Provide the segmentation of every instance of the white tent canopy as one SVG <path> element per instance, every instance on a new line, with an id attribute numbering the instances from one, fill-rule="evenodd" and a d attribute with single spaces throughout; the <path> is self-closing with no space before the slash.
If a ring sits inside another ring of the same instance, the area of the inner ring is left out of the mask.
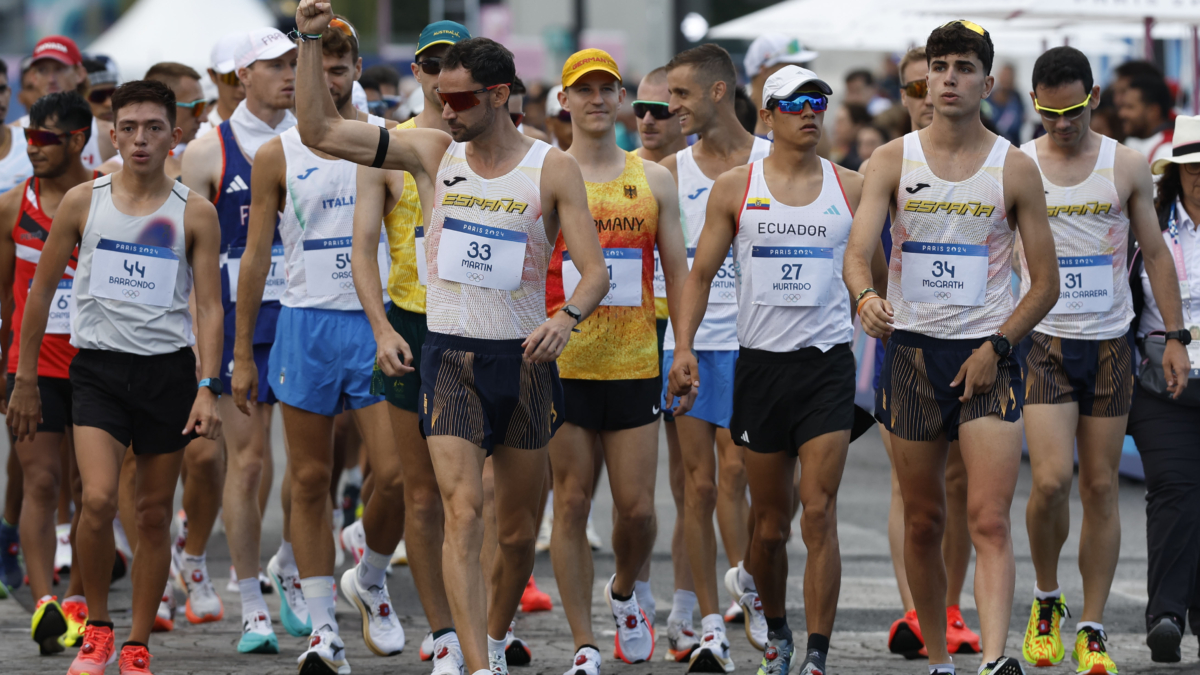
<path id="1" fill-rule="evenodd" d="M 218 39 L 230 33 L 247 31 L 259 27 L 275 25 L 275 18 L 259 0 L 139 0 L 112 26 L 84 50 L 88 53 L 108 55 L 117 63 L 123 80 L 140 79 L 153 64 L 163 61 L 183 62 L 203 73 L 209 65 L 210 51 Z"/>

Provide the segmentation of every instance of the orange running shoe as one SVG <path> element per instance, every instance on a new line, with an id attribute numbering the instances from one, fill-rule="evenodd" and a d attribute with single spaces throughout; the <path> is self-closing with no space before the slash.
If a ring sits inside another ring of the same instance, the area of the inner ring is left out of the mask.
<path id="1" fill-rule="evenodd" d="M 147 647 L 143 645 L 125 644 L 120 651 L 119 670 L 119 675 L 153 675 L 149 669 L 149 664 L 151 657 Z"/>
<path id="2" fill-rule="evenodd" d="M 117 657 L 114 648 L 114 636 L 112 627 L 88 624 L 84 630 L 83 643 L 68 671 L 68 675 L 103 675 L 107 666 L 115 661 Z"/>
<path id="3" fill-rule="evenodd" d="M 533 577 L 531 576 L 523 592 L 520 603 L 521 611 L 528 613 L 543 611 L 550 611 L 552 608 L 552 601 L 549 595 L 538 588 Z"/>
<path id="4" fill-rule="evenodd" d="M 67 620 L 68 630 L 59 640 L 65 648 L 75 648 L 81 646 L 88 617 L 88 610 L 86 602 L 68 601 L 62 602 L 62 608 Z"/>
<path id="5" fill-rule="evenodd" d="M 894 622 L 890 630 L 888 640 L 889 652 L 903 655 L 907 659 L 915 659 L 919 657 L 924 645 L 915 609 L 909 611 L 900 619 Z"/>
<path id="6" fill-rule="evenodd" d="M 946 635 L 948 652 L 952 654 L 981 653 L 980 636 L 966 626 L 959 605 L 947 606 L 947 624 Z"/>

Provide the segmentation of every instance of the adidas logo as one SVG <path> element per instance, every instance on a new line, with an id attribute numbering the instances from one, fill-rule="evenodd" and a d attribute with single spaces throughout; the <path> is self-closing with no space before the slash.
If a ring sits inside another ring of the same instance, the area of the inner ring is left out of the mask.
<path id="1" fill-rule="evenodd" d="M 744 431 L 740 438 L 743 442 L 748 443 L 750 442 L 748 436 L 748 431 Z"/>
<path id="2" fill-rule="evenodd" d="M 830 215 L 841 215 L 835 205 L 831 205 L 823 214 Z"/>
<path id="3" fill-rule="evenodd" d="M 226 191 L 226 194 L 235 192 L 248 190 L 249 188 L 240 175 L 236 175 L 230 183 Z"/>

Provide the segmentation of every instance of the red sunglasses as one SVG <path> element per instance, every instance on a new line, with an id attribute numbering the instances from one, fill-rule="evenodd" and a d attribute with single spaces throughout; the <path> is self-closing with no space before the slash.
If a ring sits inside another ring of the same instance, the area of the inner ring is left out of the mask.
<path id="1" fill-rule="evenodd" d="M 25 136 L 28 144 L 38 147 L 62 144 L 62 139 L 71 135 L 81 133 L 90 130 L 90 126 L 63 133 L 56 133 L 52 131 L 31 129 L 29 128 L 24 129 Z"/>
<path id="2" fill-rule="evenodd" d="M 439 98 L 445 105 L 449 105 L 454 112 L 462 112 L 479 105 L 480 101 L 477 97 L 478 94 L 482 94 L 500 86 L 511 86 L 511 83 L 500 83 L 477 90 L 472 91 L 452 92 L 437 92 Z"/>

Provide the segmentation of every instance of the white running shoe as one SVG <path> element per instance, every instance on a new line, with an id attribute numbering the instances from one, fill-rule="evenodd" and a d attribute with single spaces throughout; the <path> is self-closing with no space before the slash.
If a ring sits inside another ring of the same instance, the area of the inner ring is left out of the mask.
<path id="1" fill-rule="evenodd" d="M 358 520 L 342 530 L 340 537 L 340 547 L 350 551 L 352 556 L 354 565 L 358 565 L 365 554 L 366 542 L 365 531 L 362 520 Z"/>
<path id="2" fill-rule="evenodd" d="M 56 525 L 56 546 L 53 565 L 55 573 L 62 574 L 69 572 L 71 564 L 72 550 L 70 539 L 70 535 L 71 523 L 65 523 Z"/>
<path id="3" fill-rule="evenodd" d="M 269 614 L 265 611 L 255 611 L 251 614 L 243 616 L 243 633 L 237 646 L 237 651 L 241 653 L 278 654 L 279 650 L 277 637 L 275 636 Z"/>
<path id="4" fill-rule="evenodd" d="M 277 556 L 273 555 L 268 563 L 267 571 L 281 596 L 280 611 L 280 622 L 288 633 L 295 637 L 301 637 L 311 633 L 311 620 L 298 575 L 298 570 L 294 567 L 286 569 L 282 568 L 278 561 Z"/>
<path id="5" fill-rule="evenodd" d="M 572 665 L 563 675 L 600 675 L 601 657 L 600 653 L 592 647 L 584 646 L 579 649 L 575 654 Z"/>
<path id="6" fill-rule="evenodd" d="M 341 639 L 331 627 L 327 625 L 321 627 L 310 636 L 308 649 L 298 657 L 299 672 L 305 675 L 348 675 L 352 672 L 346 659 L 344 645 Z"/>
<path id="7" fill-rule="evenodd" d="M 401 539 L 402 540 L 398 543 L 390 561 L 390 565 L 408 565 L 408 558 L 405 540 Z"/>
<path id="8" fill-rule="evenodd" d="M 489 649 L 489 670 L 492 675 L 509 675 L 508 667 L 505 654 L 494 654 Z M 509 633 L 511 636 L 511 627 Z"/>
<path id="9" fill-rule="evenodd" d="M 229 579 L 226 585 L 227 592 L 234 593 L 240 592 L 239 581 L 237 577 L 236 571 L 233 565 L 231 565 L 230 570 Z"/>
<path id="10" fill-rule="evenodd" d="M 343 595 L 352 606 L 358 608 L 363 622 L 362 634 L 367 647 L 378 656 L 391 656 L 401 653 L 405 645 L 405 632 L 394 612 L 385 582 L 382 587 L 374 586 L 365 590 L 357 579 L 357 568 L 351 568 L 342 575 L 340 588 Z"/>
<path id="11" fill-rule="evenodd" d="M 614 656 L 630 664 L 643 662 L 652 658 L 655 644 L 655 635 L 637 601 L 636 595 L 632 595 L 628 601 L 619 601 L 613 598 L 612 589 L 615 578 L 615 574 L 605 586 L 604 595 L 615 622 L 616 629 Z"/>
<path id="12" fill-rule="evenodd" d="M 591 515 L 589 515 L 585 531 L 585 534 L 591 549 L 594 551 L 599 551 L 603 545 L 603 541 L 595 529 Z"/>
<path id="13" fill-rule="evenodd" d="M 765 649 L 768 631 L 759 595 L 755 590 L 744 589 L 740 584 L 738 567 L 731 567 L 725 574 L 724 583 L 727 590 L 738 602 L 744 613 L 745 620 L 744 625 L 747 636 L 752 646 L 761 651 Z"/>
<path id="14" fill-rule="evenodd" d="M 745 619 L 745 615 L 735 596 L 735 598 L 724 614 L 723 617 L 725 623 L 744 623 Z"/>
<path id="15" fill-rule="evenodd" d="M 167 632 L 173 630 L 177 607 L 171 580 L 168 580 L 158 608 L 152 629 L 152 632 Z"/>
<path id="16" fill-rule="evenodd" d="M 421 661 L 431 661 L 434 657 L 434 639 L 431 631 L 424 636 L 424 637 L 419 647 L 419 657 Z"/>
<path id="17" fill-rule="evenodd" d="M 552 506 L 548 503 L 543 515 L 535 545 L 536 552 L 545 552 L 550 550 L 553 523 Z"/>
<path id="18" fill-rule="evenodd" d="M 515 637 L 514 633 L 515 623 L 515 618 L 511 623 L 506 633 L 505 662 L 505 675 L 507 675 L 507 665 L 512 665 L 521 666 L 528 665 L 532 659 L 531 649 L 527 643 L 523 640 Z"/>
<path id="19" fill-rule="evenodd" d="M 182 577 L 184 550 L 187 539 L 188 530 L 186 513 L 181 508 L 173 518 L 173 527 L 177 533 L 171 547 L 171 564 L 174 570 L 173 577 L 178 584 L 181 591 L 186 593 L 187 589 Z"/>
<path id="20" fill-rule="evenodd" d="M 180 582 L 186 589 L 187 597 L 185 612 L 188 621 L 193 624 L 197 624 L 220 621 L 223 617 L 223 603 L 217 594 L 205 566 L 193 570 L 189 573 L 181 569 Z"/>
<path id="21" fill-rule="evenodd" d="M 731 657 L 729 643 L 724 630 L 706 633 L 691 657 L 687 673 L 728 673 L 734 671 L 735 665 Z"/>
<path id="22" fill-rule="evenodd" d="M 665 661 L 680 662 L 688 661 L 694 651 L 699 645 L 692 623 L 668 619 L 667 627 L 668 651 L 664 657 Z"/>
<path id="23" fill-rule="evenodd" d="M 341 567 L 345 561 L 345 555 L 342 536 L 343 530 L 343 518 L 340 509 L 334 509 L 333 514 L 333 528 L 332 533 L 334 542 L 335 560 L 335 570 Z M 355 558 L 355 565 L 359 561 Z"/>
<path id="24" fill-rule="evenodd" d="M 430 648 L 431 652 L 430 656 L 433 663 L 433 669 L 431 675 L 466 675 L 465 660 L 456 634 L 450 633 L 445 635 L 435 643 L 431 641 Z"/>

